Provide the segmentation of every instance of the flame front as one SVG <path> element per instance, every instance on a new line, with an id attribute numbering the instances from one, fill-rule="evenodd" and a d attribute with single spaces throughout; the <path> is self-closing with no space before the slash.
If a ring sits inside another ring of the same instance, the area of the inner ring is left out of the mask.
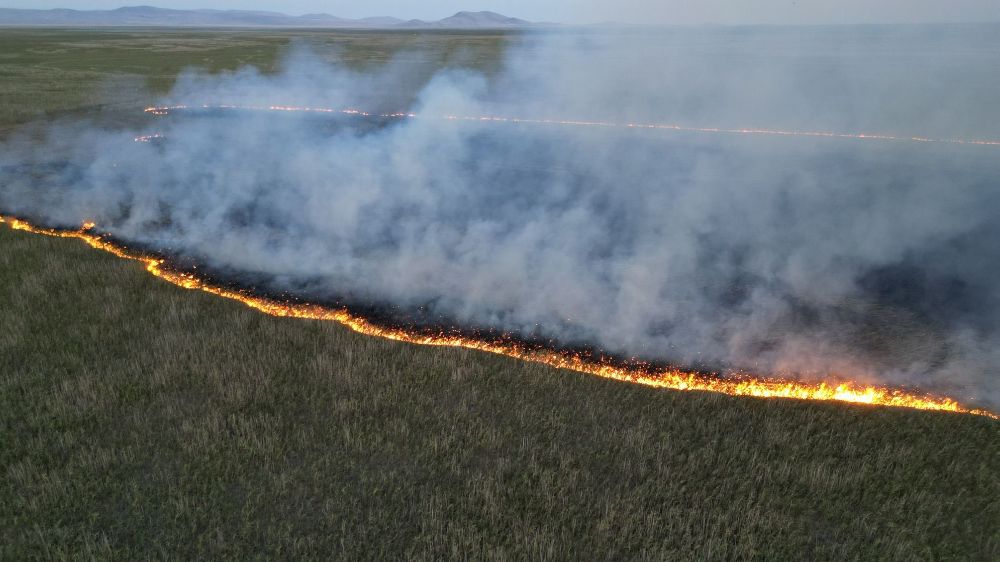
<path id="1" fill-rule="evenodd" d="M 1000 419 L 998 415 L 987 410 L 966 408 L 951 398 L 914 393 L 900 389 L 844 383 L 835 385 L 768 378 L 742 374 L 724 378 L 676 369 L 660 369 L 644 366 L 622 366 L 592 360 L 580 355 L 553 349 L 531 349 L 514 342 L 496 342 L 449 334 L 429 335 L 410 332 L 404 329 L 381 326 L 344 308 L 331 308 L 314 304 L 286 302 L 216 286 L 194 275 L 171 270 L 163 259 L 131 250 L 108 239 L 95 231 L 96 224 L 87 221 L 79 230 L 53 229 L 35 226 L 22 219 L 0 215 L 0 222 L 12 229 L 55 237 L 80 239 L 93 248 L 105 251 L 121 258 L 141 262 L 149 273 L 172 284 L 188 289 L 199 290 L 221 297 L 234 300 L 271 316 L 330 321 L 339 323 L 358 333 L 419 345 L 469 348 L 610 379 L 666 389 L 715 392 L 735 396 L 843 402 L 971 414 Z"/>
<path id="2" fill-rule="evenodd" d="M 398 119 L 434 118 L 449 121 L 479 122 L 626 129 L 643 129 L 690 133 L 726 135 L 797 137 L 921 143 L 988 146 L 1000 147 L 1000 140 L 981 139 L 935 138 L 924 136 L 909 136 L 880 133 L 850 133 L 818 131 L 787 130 L 763 128 L 738 128 L 704 127 L 665 123 L 618 122 L 545 118 L 527 118 L 504 116 L 445 115 L 436 117 L 406 112 L 386 113 L 372 113 L 352 108 L 342 109 L 302 106 L 261 105 L 203 104 L 193 106 L 183 105 L 147 107 L 144 111 L 149 114 L 159 116 L 169 115 L 171 110 L 188 110 L 193 109 L 315 113 Z M 163 138 L 160 133 L 136 138 L 140 142 L 147 142 L 154 138 Z"/>

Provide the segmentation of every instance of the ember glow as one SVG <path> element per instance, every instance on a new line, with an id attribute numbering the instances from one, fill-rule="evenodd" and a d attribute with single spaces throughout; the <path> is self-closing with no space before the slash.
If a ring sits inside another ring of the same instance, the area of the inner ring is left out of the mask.
<path id="1" fill-rule="evenodd" d="M 145 109 L 146 113 L 159 116 L 169 115 L 171 110 L 188 110 L 192 109 L 215 110 L 269 111 L 334 114 L 392 119 L 424 119 L 428 118 L 452 121 L 479 122 L 623 129 L 671 131 L 675 132 L 730 135 L 793 137 L 923 143 L 961 145 L 993 146 L 1000 147 L 1000 140 L 986 139 L 954 139 L 919 136 L 904 136 L 880 133 L 847 133 L 816 131 L 803 131 L 757 128 L 737 128 L 699 127 L 665 123 L 644 123 L 536 118 L 526 118 L 503 116 L 488 116 L 452 115 L 430 116 L 406 112 L 386 113 L 372 113 L 356 109 L 341 109 L 300 106 L 260 105 L 203 104 L 195 105 L 154 106 Z M 144 142 L 163 136 L 158 134 L 135 138 L 136 141 Z"/>
<path id="2" fill-rule="evenodd" d="M 358 333 L 419 345 L 467 348 L 501 355 L 595 376 L 664 389 L 713 392 L 736 396 L 742 396 L 840 402 L 970 414 L 1000 419 L 998 415 L 987 410 L 964 407 L 953 399 L 888 387 L 866 386 L 850 383 L 826 384 L 762 377 L 746 373 L 734 373 L 723 377 L 671 368 L 656 368 L 640 362 L 630 367 L 588 358 L 568 351 L 531 348 L 511 340 L 490 341 L 448 334 L 430 335 L 379 325 L 344 308 L 331 308 L 315 304 L 282 301 L 214 285 L 192 274 L 172 270 L 165 259 L 133 250 L 112 241 L 98 230 L 94 223 L 86 222 L 77 230 L 54 229 L 37 226 L 16 217 L 0 215 L 0 222 L 14 230 L 55 237 L 78 239 L 93 247 L 121 258 L 141 262 L 149 274 L 185 289 L 198 290 L 242 303 L 251 308 L 272 316 L 337 322 Z"/>

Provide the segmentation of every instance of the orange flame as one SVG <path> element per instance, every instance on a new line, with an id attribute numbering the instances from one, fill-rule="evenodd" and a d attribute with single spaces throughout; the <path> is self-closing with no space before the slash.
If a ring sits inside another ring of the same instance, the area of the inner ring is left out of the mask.
<path id="1" fill-rule="evenodd" d="M 143 263 L 150 274 L 185 289 L 199 290 L 221 297 L 234 300 L 271 316 L 330 321 L 337 322 L 358 333 L 419 345 L 458 347 L 478 350 L 615 380 L 668 389 L 716 392 L 733 396 L 743 396 L 841 402 L 971 414 L 1000 419 L 998 415 L 987 410 L 966 408 L 951 398 L 914 393 L 900 389 L 842 383 L 835 386 L 823 382 L 811 383 L 740 374 L 724 378 L 676 369 L 658 369 L 646 366 L 623 366 L 590 360 L 580 355 L 551 349 L 531 349 L 513 342 L 493 342 L 449 334 L 429 335 L 409 332 L 403 329 L 380 326 L 344 308 L 330 308 L 314 304 L 285 302 L 213 285 L 191 274 L 170 270 L 164 259 L 131 250 L 95 232 L 95 223 L 87 222 L 78 230 L 61 230 L 35 226 L 22 219 L 0 215 L 0 222 L 15 230 L 56 237 L 80 239 L 93 248 L 108 252 L 118 257 Z"/>

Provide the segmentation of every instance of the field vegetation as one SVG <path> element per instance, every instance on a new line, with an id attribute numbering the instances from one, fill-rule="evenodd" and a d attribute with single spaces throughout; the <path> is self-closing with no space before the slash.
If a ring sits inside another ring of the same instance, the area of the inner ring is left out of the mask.
<path id="1" fill-rule="evenodd" d="M 147 275 L 140 266 L 91 249 L 80 243 L 0 229 L 0 559 L 341 559 L 988 560 L 1000 559 L 1000 423 L 973 416 L 652 390 L 466 350 L 427 348 L 360 336 L 334 324 L 267 317 L 233 302 L 172 286 Z M 358 67 L 414 52 L 429 70 L 446 63 L 496 68 L 507 36 L 493 34 L 348 32 L 4 30 L 0 34 L 0 125 L 8 132 L 22 123 L 69 113 L 131 110 L 152 102 L 185 66 L 197 65 L 216 71 L 251 63 L 272 71 L 283 48 L 294 38 L 340 54 Z"/>

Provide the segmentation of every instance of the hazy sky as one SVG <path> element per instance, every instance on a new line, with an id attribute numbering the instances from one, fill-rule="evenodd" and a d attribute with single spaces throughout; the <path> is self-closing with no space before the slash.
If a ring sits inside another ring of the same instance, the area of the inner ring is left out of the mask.
<path id="1" fill-rule="evenodd" d="M 0 7 L 25 8 L 109 9 L 128 4 L 146 4 L 179 9 L 202 8 L 266 10 L 294 14 L 322 12 L 344 17 L 388 15 L 404 18 L 439 19 L 460 10 L 489 10 L 537 21 L 555 21 L 569 23 L 616 21 L 639 23 L 687 24 L 696 23 L 802 23 L 965 22 L 1000 21 L 1000 2 L 993 0 L 622 0 L 613 3 L 602 0 L 430 0 L 378 0 L 356 1 L 334 0 L 191 0 L 130 2 L 126 0 L 0 0 Z"/>

